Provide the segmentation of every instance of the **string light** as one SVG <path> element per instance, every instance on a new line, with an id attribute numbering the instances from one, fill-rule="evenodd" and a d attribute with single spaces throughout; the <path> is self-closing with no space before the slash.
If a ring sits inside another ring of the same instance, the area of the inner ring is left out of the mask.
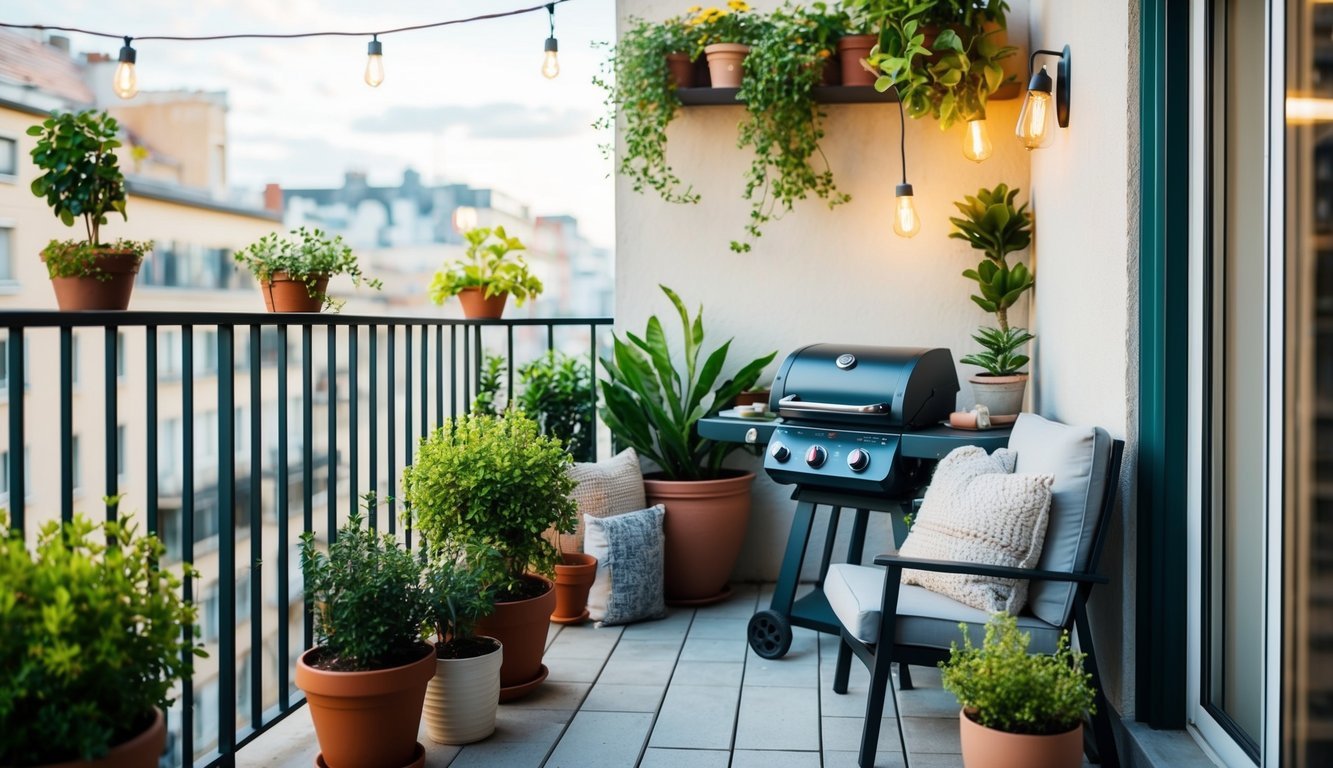
<path id="1" fill-rule="evenodd" d="M 113 89 L 117 96 L 123 99 L 132 99 L 138 92 L 136 65 L 137 54 L 131 43 L 133 38 L 126 36 L 124 40 L 124 44 L 119 53 L 119 61 L 113 76 Z"/>
<path id="2" fill-rule="evenodd" d="M 966 158 L 979 163 L 990 157 L 993 151 L 993 145 L 990 138 L 986 119 L 982 118 L 969 121 L 966 127 L 963 143 L 963 153 Z"/>
<path id="3" fill-rule="evenodd" d="M 375 35 L 368 44 L 367 55 L 367 61 L 364 76 L 365 82 L 372 87 L 378 87 L 383 81 L 385 77 L 382 52 L 382 44 L 378 40 L 378 35 Z"/>
<path id="4" fill-rule="evenodd" d="M 549 37 L 545 40 L 544 51 L 544 57 L 541 72 L 546 79 L 553 79 L 559 75 L 560 67 L 558 60 L 558 42 L 554 34 L 554 19 L 555 7 L 553 2 L 546 6 L 549 16 L 550 28 Z"/>
<path id="5" fill-rule="evenodd" d="M 905 145 L 905 116 L 900 98 L 898 102 L 900 114 L 900 150 L 902 166 L 902 183 L 896 186 L 895 195 L 895 210 L 893 216 L 893 230 L 899 237 L 909 238 L 915 236 L 920 230 L 921 222 L 914 205 L 913 187 L 907 180 Z"/>

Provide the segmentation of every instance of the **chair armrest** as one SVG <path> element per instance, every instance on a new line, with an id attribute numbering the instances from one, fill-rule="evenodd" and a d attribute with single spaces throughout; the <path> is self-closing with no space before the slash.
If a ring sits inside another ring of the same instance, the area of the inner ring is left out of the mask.
<path id="1" fill-rule="evenodd" d="M 1110 581 L 1105 575 L 1070 572 L 1062 572 L 965 562 L 928 559 L 912 559 L 890 554 L 878 555 L 874 560 L 874 564 L 901 569 L 908 568 L 918 570 L 975 575 L 1002 578 L 1027 579 L 1049 581 L 1082 582 L 1104 584 Z"/>

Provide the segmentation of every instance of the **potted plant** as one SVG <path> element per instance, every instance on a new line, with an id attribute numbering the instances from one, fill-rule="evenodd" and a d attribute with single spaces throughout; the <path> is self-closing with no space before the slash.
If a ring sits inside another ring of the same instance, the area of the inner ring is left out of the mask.
<path id="1" fill-rule="evenodd" d="M 354 511 L 329 545 L 327 555 L 318 548 L 313 533 L 302 534 L 301 565 L 318 644 L 299 658 L 294 681 L 305 694 L 321 751 L 320 763 L 336 768 L 343 766 L 397 768 L 424 763 L 424 748 L 416 741 L 426 688 L 436 670 L 436 654 L 421 638 L 429 617 L 428 602 L 421 586 L 422 564 L 414 553 L 406 551 L 388 534 L 382 535 L 364 526 L 364 515 Z"/>
<path id="2" fill-rule="evenodd" d="M 526 247 L 519 238 L 508 235 L 502 225 L 494 228 L 478 227 L 462 233 L 467 241 L 466 258 L 445 266 L 436 272 L 429 288 L 430 299 L 440 305 L 448 298 L 457 295 L 462 304 L 465 317 L 477 319 L 493 319 L 501 317 L 508 295 L 514 295 L 517 306 L 522 306 L 527 299 L 537 297 L 544 290 L 541 281 L 531 273 L 521 253 Z"/>
<path id="3" fill-rule="evenodd" d="M 492 611 L 493 599 L 479 572 L 472 568 L 456 553 L 441 553 L 425 571 L 425 591 L 435 632 L 436 670 L 426 689 L 424 712 L 428 736 L 437 743 L 459 745 L 479 741 L 494 732 L 500 689 L 500 671 L 503 655 L 502 644 L 494 638 L 476 635 L 473 630 L 476 620 Z"/>
<path id="4" fill-rule="evenodd" d="M 468 566 L 479 570 L 483 583 L 495 593 L 495 611 L 478 623 L 478 631 L 497 638 L 504 645 L 501 702 L 527 694 L 544 680 L 548 671 L 541 662 L 549 619 L 556 601 L 549 578 L 559 555 L 556 547 L 541 535 L 550 527 L 569 532 L 575 529 L 577 506 L 570 496 L 574 484 L 566 472 L 573 462 L 557 438 L 540 435 L 536 423 L 521 412 L 512 409 L 500 415 L 474 414 L 446 420 L 444 425 L 420 441 L 415 462 L 404 470 L 403 489 L 407 514 L 432 556 L 460 550 Z"/>
<path id="5" fill-rule="evenodd" d="M 685 23 L 695 28 L 697 36 L 697 52 L 706 55 L 712 87 L 736 88 L 741 85 L 745 69 L 744 61 L 750 52 L 750 47 L 761 35 L 767 23 L 762 16 L 750 13 L 750 6 L 742 0 L 728 0 L 726 8 L 710 7 L 697 10 Z"/>
<path id="6" fill-rule="evenodd" d="M 964 647 L 953 644 L 949 661 L 940 663 L 943 687 L 955 695 L 961 704 L 960 729 L 963 762 L 966 768 L 999 768 L 1017 765 L 1050 768 L 1075 768 L 1082 763 L 1083 746 L 1082 729 L 1084 716 L 1094 711 L 1095 692 L 1082 665 L 1084 654 L 1070 649 L 1068 632 L 1061 635 L 1055 654 L 1028 654 L 1029 634 L 1019 631 L 1015 617 L 1001 612 L 988 622 L 982 647 L 973 646 L 963 623 Z"/>
<path id="7" fill-rule="evenodd" d="M 107 223 L 108 213 L 117 212 L 127 221 L 125 181 L 117 160 L 119 123 L 105 112 L 88 111 L 56 114 L 26 131 L 38 139 L 31 153 L 35 165 L 43 172 L 30 183 L 33 194 L 44 199 L 55 214 L 66 226 L 74 227 L 76 219 L 82 219 L 86 236 L 85 240 L 52 240 L 41 253 L 54 289 L 60 310 L 125 310 L 128 306 L 135 278 L 144 255 L 154 244 L 121 239 L 106 245 L 101 240 L 101 226 Z"/>
<path id="8" fill-rule="evenodd" d="M 328 296 L 327 287 L 331 277 L 340 274 L 349 275 L 357 286 L 364 284 L 378 290 L 383 286 L 379 280 L 364 278 L 356 257 L 340 236 L 330 237 L 320 230 L 301 227 L 284 237 L 272 232 L 234 254 L 234 260 L 249 269 L 259 282 L 267 310 L 271 312 L 318 312 L 327 307 L 337 311 L 345 303 Z"/>
<path id="9" fill-rule="evenodd" d="M 156 768 L 166 741 L 164 710 L 172 703 L 171 690 L 191 669 L 191 656 L 205 656 L 195 639 L 196 607 L 181 596 L 181 579 L 193 569 L 183 565 L 179 574 L 156 567 L 166 548 L 154 535 L 138 536 L 136 526 L 128 517 L 96 524 L 79 514 L 66 524 L 50 521 L 41 527 L 35 550 L 29 551 L 20 532 L 9 527 L 7 516 L 0 514 L 0 647 L 0 722 L 0 766 L 79 765 L 94 767 Z"/>
<path id="10" fill-rule="evenodd" d="M 998 329 L 982 329 L 973 337 L 987 351 L 962 358 L 961 362 L 986 368 L 986 372 L 970 377 L 977 403 L 988 406 L 992 416 L 1013 415 L 1020 410 L 1028 375 L 1020 370 L 1029 359 L 1016 351 L 1035 337 L 1023 329 L 1010 329 L 1006 312 L 1021 296 L 1036 285 L 1031 271 L 1021 262 L 1009 267 L 1006 256 L 1029 247 L 1031 241 L 1032 219 L 1027 203 L 1015 208 L 1014 202 L 1019 190 L 1000 183 L 993 189 L 981 188 L 976 195 L 954 203 L 962 216 L 949 218 L 955 229 L 949 237 L 967 241 L 974 249 L 982 251 L 985 257 L 974 269 L 965 270 L 962 275 L 977 283 L 979 292 L 970 298 L 984 310 L 995 314 Z"/>
<path id="11" fill-rule="evenodd" d="M 705 333 L 701 307 L 692 321 L 680 296 L 665 286 L 660 286 L 678 313 L 681 322 L 683 349 L 670 348 L 660 319 L 650 316 L 643 338 L 627 331 L 624 340 L 615 335 L 612 355 L 601 359 L 604 371 L 602 416 L 615 438 L 656 464 L 659 471 L 645 476 L 647 504 L 665 503 L 665 592 L 668 600 L 678 603 L 706 603 L 724 599 L 728 592 L 727 582 L 743 541 L 748 520 L 752 472 L 723 469 L 723 460 L 741 445 L 703 438 L 696 427 L 700 418 L 714 416 L 742 391 L 753 386 L 777 352 L 754 359 L 719 384 L 731 343 L 730 339 L 698 361 Z"/>

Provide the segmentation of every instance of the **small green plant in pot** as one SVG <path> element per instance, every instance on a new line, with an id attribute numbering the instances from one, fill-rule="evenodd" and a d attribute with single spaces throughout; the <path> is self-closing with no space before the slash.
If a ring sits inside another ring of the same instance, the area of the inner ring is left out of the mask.
<path id="1" fill-rule="evenodd" d="M 508 296 L 513 295 L 517 306 L 522 306 L 528 298 L 537 298 L 544 289 L 543 284 L 530 270 L 522 254 L 526 247 L 519 238 L 509 235 L 503 226 L 474 228 L 463 233 L 467 243 L 466 258 L 446 265 L 436 272 L 429 287 L 429 297 L 438 305 L 454 295 L 459 297 L 466 318 L 495 319 L 501 316 Z"/>
<path id="2" fill-rule="evenodd" d="M 470 743 L 486 738 L 494 731 L 499 696 L 502 646 L 495 638 L 477 635 L 474 630 L 477 620 L 491 612 L 495 600 L 480 572 L 469 565 L 460 552 L 439 552 L 425 570 L 425 594 L 435 635 L 436 671 L 427 688 L 424 709 L 427 733 L 434 742 L 454 745 Z"/>
<path id="3" fill-rule="evenodd" d="M 27 129 L 27 134 L 38 138 L 30 156 L 41 173 L 31 182 L 31 192 L 44 199 L 60 221 L 71 228 L 81 219 L 87 237 L 83 240 L 52 240 L 41 253 L 53 286 L 61 310 L 125 310 L 128 306 L 135 277 L 145 254 L 154 244 L 121 239 L 107 245 L 101 241 L 101 229 L 111 213 L 118 213 L 127 221 L 125 181 L 114 150 L 120 146 L 118 122 L 105 112 L 87 111 L 57 114 Z"/>
<path id="4" fill-rule="evenodd" d="M 340 274 L 348 275 L 356 286 L 364 284 L 373 289 L 382 288 L 382 282 L 365 277 L 351 248 L 345 244 L 340 236 L 330 237 L 321 230 L 301 227 L 284 236 L 272 232 L 234 254 L 234 260 L 249 269 L 259 282 L 269 312 L 317 312 L 326 307 L 337 311 L 345 303 L 328 295 L 327 288 L 330 278 Z"/>
<path id="5" fill-rule="evenodd" d="M 36 766 L 113 757 L 135 768 L 155 768 L 166 741 L 164 710 L 172 703 L 171 690 L 190 672 L 192 657 L 206 655 L 196 641 L 196 607 L 182 598 L 181 581 L 193 569 L 184 565 L 177 574 L 157 567 L 166 548 L 155 536 L 140 536 L 130 518 L 96 524 L 80 514 L 64 525 L 51 521 L 41 527 L 35 550 L 28 550 L 19 531 L 10 528 L 6 514 L 0 516 L 0 656 L 0 766 Z"/>
<path id="6" fill-rule="evenodd" d="M 1067 632 L 1062 634 L 1054 654 L 1029 654 L 1030 635 L 1018 629 L 1016 617 L 1004 613 L 996 615 L 987 623 L 983 645 L 974 647 L 963 623 L 964 646 L 952 645 L 949 661 L 940 663 L 943 687 L 957 697 L 961 706 L 960 721 L 963 760 L 966 766 L 995 766 L 994 756 L 1004 756 L 1006 765 L 1080 766 L 1083 752 L 1082 725 L 1085 716 L 1094 711 L 1096 692 L 1090 684 L 1091 675 L 1083 669 L 1084 654 L 1071 649 Z"/>

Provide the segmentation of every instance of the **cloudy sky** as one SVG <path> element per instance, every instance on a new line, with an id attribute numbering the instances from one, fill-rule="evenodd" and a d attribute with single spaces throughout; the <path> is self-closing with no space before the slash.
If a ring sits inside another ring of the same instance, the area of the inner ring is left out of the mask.
<path id="1" fill-rule="evenodd" d="M 613 244 L 614 201 L 609 162 L 598 149 L 609 137 L 590 126 L 602 111 L 603 92 L 591 83 L 606 53 L 593 45 L 614 35 L 614 0 L 570 0 L 556 9 L 556 35 L 560 42 L 561 76 L 549 82 L 539 72 L 548 24 L 545 10 L 510 18 L 383 36 L 385 80 L 377 89 L 363 83 L 367 37 L 195 42 L 147 41 L 136 43 L 140 89 L 192 88 L 227 91 L 229 98 L 229 171 L 232 184 L 257 188 L 270 181 L 296 187 L 340 186 L 345 170 L 365 170 L 374 184 L 396 184 L 409 166 L 434 180 L 493 187 L 531 205 L 535 214 L 573 214 L 594 243 Z M 538 0 L 168 0 L 127 0 L 115 4 L 85 0 L 3 3 L 0 21 L 73 26 L 128 35 L 262 33 L 384 29 L 538 5 Z M 74 50 L 117 53 L 119 42 L 71 34 Z"/>

